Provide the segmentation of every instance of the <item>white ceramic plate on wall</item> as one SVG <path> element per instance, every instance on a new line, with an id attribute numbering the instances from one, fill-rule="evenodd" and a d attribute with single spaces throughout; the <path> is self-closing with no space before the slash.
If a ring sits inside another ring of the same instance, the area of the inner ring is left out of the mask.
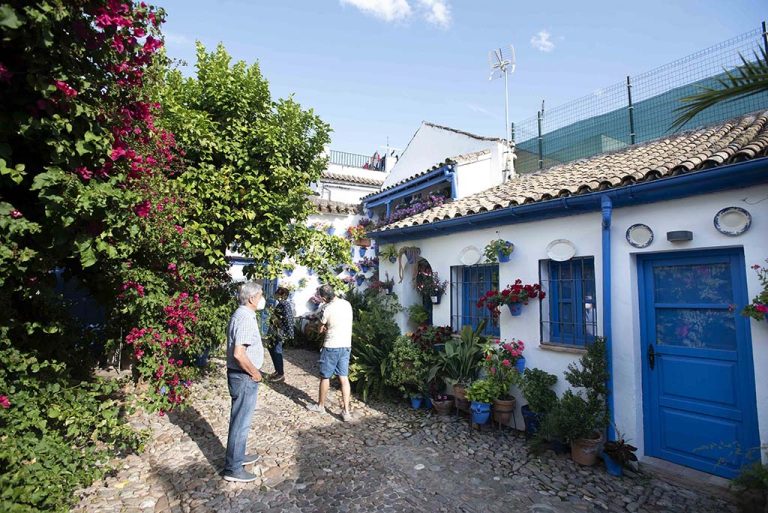
<path id="1" fill-rule="evenodd" d="M 738 207 L 728 207 L 719 211 L 714 218 L 714 224 L 716 229 L 721 233 L 731 236 L 739 235 L 747 231 L 751 225 L 751 215 L 745 209 Z"/>
<path id="2" fill-rule="evenodd" d="M 634 224 L 627 229 L 626 234 L 626 241 L 632 246 L 636 248 L 644 248 L 649 246 L 654 241 L 654 234 L 649 226 L 642 224 Z"/>
<path id="3" fill-rule="evenodd" d="M 462 264 L 466 266 L 470 266 L 478 264 L 482 258 L 482 254 L 477 247 L 473 246 L 469 246 L 461 250 L 459 254 L 459 259 Z"/>
<path id="4" fill-rule="evenodd" d="M 572 258 L 576 254 L 576 249 L 574 245 L 571 241 L 564 239 L 557 239 L 550 242 L 546 249 L 547 254 L 551 260 L 558 261 L 566 261 Z"/>

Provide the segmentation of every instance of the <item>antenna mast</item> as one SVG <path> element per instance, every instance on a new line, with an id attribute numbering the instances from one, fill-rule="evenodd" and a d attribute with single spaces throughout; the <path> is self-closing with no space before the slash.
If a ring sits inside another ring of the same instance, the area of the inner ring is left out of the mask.
<path id="1" fill-rule="evenodd" d="M 491 71 L 489 78 L 491 80 L 498 78 L 503 74 L 504 78 L 505 92 L 504 96 L 505 102 L 505 130 L 504 132 L 507 143 L 508 153 L 511 153 L 512 142 L 511 141 L 511 127 L 509 119 L 508 77 L 509 74 L 514 72 L 516 64 L 514 45 L 510 45 L 506 52 L 501 48 L 489 52 L 489 63 Z M 508 155 L 507 164 L 507 170 L 513 170 L 509 166 L 512 155 Z"/>

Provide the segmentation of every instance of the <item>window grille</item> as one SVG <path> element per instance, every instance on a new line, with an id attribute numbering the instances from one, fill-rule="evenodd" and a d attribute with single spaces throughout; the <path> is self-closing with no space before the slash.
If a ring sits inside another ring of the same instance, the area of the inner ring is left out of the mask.
<path id="1" fill-rule="evenodd" d="M 566 262 L 542 261 L 540 268 L 540 281 L 547 296 L 541 303 L 541 333 L 542 341 L 571 346 L 583 347 L 595 338 L 597 325 L 597 311 L 595 287 L 594 257 L 573 258 Z"/>
<path id="2" fill-rule="evenodd" d="M 451 266 L 451 326 L 454 331 L 460 331 L 463 326 L 470 326 L 475 329 L 483 319 L 487 321 L 482 334 L 488 336 L 499 336 L 500 332 L 498 322 L 493 319 L 488 308 L 476 306 L 478 301 L 488 290 L 499 288 L 499 269 L 497 264 L 487 264 L 472 266 Z"/>

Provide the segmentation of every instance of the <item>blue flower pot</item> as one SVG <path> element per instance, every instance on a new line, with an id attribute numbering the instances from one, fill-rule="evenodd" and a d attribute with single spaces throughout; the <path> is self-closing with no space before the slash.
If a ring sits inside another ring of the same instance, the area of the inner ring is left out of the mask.
<path id="1" fill-rule="evenodd" d="M 511 255 L 506 255 L 501 252 L 497 252 L 498 261 L 501 263 L 505 263 L 510 261 L 510 259 Z"/>
<path id="2" fill-rule="evenodd" d="M 521 356 L 520 356 L 516 362 L 516 368 L 519 374 L 521 375 L 523 374 L 525 369 L 526 361 L 525 357 Z"/>
<path id="3" fill-rule="evenodd" d="M 507 304 L 507 305 L 512 316 L 520 316 L 522 312 L 522 303 L 518 302 L 514 303 L 511 303 Z"/>
<path id="4" fill-rule="evenodd" d="M 361 276 L 360 276 L 356 278 L 356 282 L 357 286 L 361 286 L 365 280 L 365 278 Z"/>
<path id="5" fill-rule="evenodd" d="M 623 474 L 622 466 L 607 454 L 604 451 L 601 455 L 606 466 L 606 469 L 609 474 L 620 478 Z"/>
<path id="6" fill-rule="evenodd" d="M 431 410 L 432 408 L 432 403 L 431 398 L 427 397 L 424 397 L 423 400 L 422 406 L 424 409 Z"/>
<path id="7" fill-rule="evenodd" d="M 315 274 L 314 270 L 310 269 L 308 269 L 308 274 L 309 276 L 313 276 Z"/>
<path id="8" fill-rule="evenodd" d="M 421 407 L 423 398 L 419 396 L 415 396 L 410 398 L 411 403 L 411 407 L 414 409 L 418 409 Z"/>
<path id="9" fill-rule="evenodd" d="M 358 251 L 360 257 L 364 257 L 366 253 L 367 249 L 366 247 L 360 247 Z"/>
<path id="10" fill-rule="evenodd" d="M 529 405 L 525 405 L 521 407 L 521 413 L 524 419 L 525 423 L 525 433 L 527 438 L 533 437 L 538 431 L 540 424 L 540 417 L 538 413 L 531 411 Z"/>
<path id="11" fill-rule="evenodd" d="M 362 272 L 365 273 L 367 273 L 369 270 L 369 266 L 365 265 L 361 265 L 360 267 Z"/>
<path id="12" fill-rule="evenodd" d="M 293 270 L 291 269 L 286 269 L 284 272 L 285 275 L 287 276 L 291 276 L 293 272 Z"/>
<path id="13" fill-rule="evenodd" d="M 470 412 L 471 410 L 471 419 L 474 424 L 485 424 L 489 421 L 491 413 L 491 404 L 481 402 L 471 401 Z"/>
<path id="14" fill-rule="evenodd" d="M 330 227 L 326 230 L 329 235 L 334 235 L 336 231 L 335 227 Z"/>
<path id="15" fill-rule="evenodd" d="M 391 256 L 387 258 L 390 262 L 391 263 L 396 263 L 397 261 L 397 257 L 393 256 Z"/>

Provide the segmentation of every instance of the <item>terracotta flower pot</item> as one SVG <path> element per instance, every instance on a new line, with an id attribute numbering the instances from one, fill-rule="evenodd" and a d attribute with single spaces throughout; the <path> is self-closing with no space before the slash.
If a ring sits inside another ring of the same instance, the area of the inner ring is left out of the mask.
<path id="1" fill-rule="evenodd" d="M 452 409 L 454 406 L 454 399 L 450 395 L 448 400 L 441 401 L 433 400 L 432 403 L 434 409 L 438 415 L 445 416 L 450 414 Z"/>
<path id="2" fill-rule="evenodd" d="M 516 407 L 516 399 L 513 397 L 502 399 L 495 399 L 493 403 L 493 415 L 494 421 L 502 425 L 509 426 L 514 414 Z"/>
<path id="3" fill-rule="evenodd" d="M 571 458 L 577 463 L 587 466 L 591 466 L 595 464 L 599 455 L 602 451 L 604 440 L 602 433 L 594 432 L 591 438 L 576 439 L 571 444 Z"/>
<path id="4" fill-rule="evenodd" d="M 469 402 L 466 398 L 466 390 L 464 386 L 456 384 L 453 388 L 454 395 L 456 407 L 460 410 L 465 412 L 469 412 L 470 406 Z"/>

